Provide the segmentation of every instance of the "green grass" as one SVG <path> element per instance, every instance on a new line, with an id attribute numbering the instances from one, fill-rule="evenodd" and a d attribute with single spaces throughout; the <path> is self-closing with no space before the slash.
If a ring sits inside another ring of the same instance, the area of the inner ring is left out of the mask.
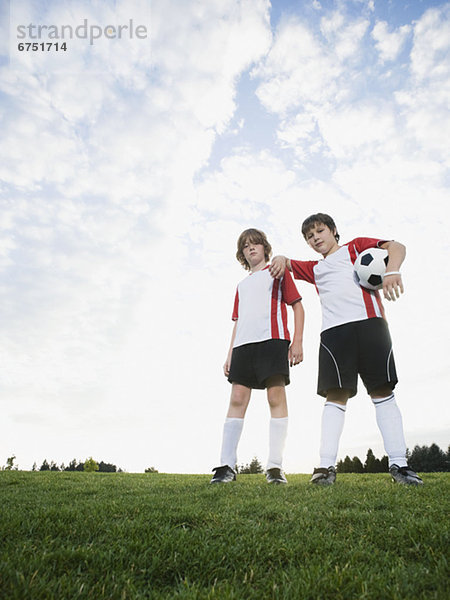
<path id="1" fill-rule="evenodd" d="M 392 484 L 388 475 L 339 475 L 337 484 L 329 489 L 311 486 L 306 475 L 290 475 L 287 487 L 268 486 L 261 475 L 240 476 L 235 484 L 210 486 L 206 475 L 47 473 L 0 472 L 0 598 L 22 600 L 47 599 L 215 599 L 329 599 L 338 600 L 367 599 L 447 599 L 450 586 L 448 575 L 448 510 L 449 474 L 427 474 L 423 488 L 406 488 Z"/>

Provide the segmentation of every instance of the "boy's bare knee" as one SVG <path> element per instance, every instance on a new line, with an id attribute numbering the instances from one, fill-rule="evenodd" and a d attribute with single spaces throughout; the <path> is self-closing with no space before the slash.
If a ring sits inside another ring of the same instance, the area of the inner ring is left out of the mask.
<path id="1" fill-rule="evenodd" d="M 239 396 L 235 395 L 237 396 L 232 396 L 230 400 L 230 406 L 234 408 L 240 408 L 245 407 L 247 403 L 246 399 L 242 396 Z"/>
<path id="2" fill-rule="evenodd" d="M 287 417 L 287 407 L 284 377 L 280 376 L 272 377 L 266 382 L 267 390 L 267 397 L 272 417 L 278 418 L 283 417 Z"/>
<path id="3" fill-rule="evenodd" d="M 228 416 L 241 416 L 245 412 L 250 399 L 251 389 L 246 387 L 239 384 L 233 384 L 232 391 L 230 399 L 230 407 Z"/>

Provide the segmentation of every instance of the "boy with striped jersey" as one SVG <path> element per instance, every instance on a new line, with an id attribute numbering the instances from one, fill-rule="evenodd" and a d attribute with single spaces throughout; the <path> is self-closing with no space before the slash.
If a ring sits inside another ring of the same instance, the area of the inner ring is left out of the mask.
<path id="1" fill-rule="evenodd" d="M 318 394 L 326 398 L 322 417 L 320 455 L 320 465 L 314 472 L 310 482 L 323 485 L 333 484 L 336 478 L 335 463 L 344 422 L 347 400 L 357 393 L 357 378 L 359 374 L 375 406 L 376 418 L 389 460 L 389 471 L 394 481 L 402 484 L 421 485 L 423 481 L 407 465 L 402 419 L 393 391 L 397 382 L 397 378 L 391 340 L 381 300 L 378 291 L 370 291 L 360 286 L 354 276 L 354 263 L 359 253 L 368 248 L 378 247 L 388 250 L 388 262 L 383 281 L 383 291 L 385 299 L 395 301 L 404 291 L 399 269 L 405 257 L 405 247 L 397 242 L 371 238 L 357 238 L 341 246 L 335 223 L 329 215 L 318 213 L 305 220 L 302 226 L 302 234 L 309 245 L 323 256 L 322 260 L 312 261 L 299 261 L 280 256 L 273 259 L 270 271 L 274 277 L 279 277 L 287 267 L 294 274 L 294 278 L 304 280 L 315 285 L 322 305 L 322 326 L 319 359 Z"/>
<path id="2" fill-rule="evenodd" d="M 274 484 L 286 484 L 287 480 L 282 470 L 282 456 L 287 433 L 288 417 L 285 388 L 289 383 L 289 366 L 298 365 L 303 359 L 302 343 L 304 316 L 301 298 L 289 272 L 285 269 L 276 280 L 269 273 L 268 264 L 272 251 L 264 233 L 256 229 L 247 229 L 239 236 L 236 257 L 245 269 L 251 273 L 238 284 L 232 317 L 234 324 L 229 351 L 223 368 L 225 376 L 232 385 L 231 397 L 223 432 L 220 466 L 215 468 L 211 483 L 227 483 L 236 479 L 237 448 L 243 427 L 245 414 L 250 400 L 252 389 L 267 389 L 267 397 L 271 415 L 269 431 L 269 454 L 266 473 L 267 482 Z M 291 305 L 294 313 L 294 335 L 291 345 L 287 322 L 286 304 Z"/>

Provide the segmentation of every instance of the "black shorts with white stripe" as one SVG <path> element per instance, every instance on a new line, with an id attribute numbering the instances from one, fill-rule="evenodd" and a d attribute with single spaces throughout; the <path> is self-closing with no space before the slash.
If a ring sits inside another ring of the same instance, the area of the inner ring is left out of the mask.
<path id="1" fill-rule="evenodd" d="M 335 389 L 346 389 L 350 391 L 350 398 L 357 393 L 357 380 L 359 374 L 369 394 L 383 386 L 388 385 L 393 389 L 398 381 L 396 371 L 391 339 L 387 323 L 383 318 L 372 318 L 345 324 L 322 331 L 319 356 L 318 394 L 326 398 L 328 390 Z"/>

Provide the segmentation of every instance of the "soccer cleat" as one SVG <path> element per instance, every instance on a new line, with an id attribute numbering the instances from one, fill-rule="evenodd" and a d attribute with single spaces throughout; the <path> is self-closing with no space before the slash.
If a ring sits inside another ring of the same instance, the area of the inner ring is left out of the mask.
<path id="1" fill-rule="evenodd" d="M 271 468 L 266 471 L 266 478 L 268 483 L 271 484 L 287 484 L 287 480 L 282 470 L 278 468 Z"/>
<path id="2" fill-rule="evenodd" d="M 312 476 L 309 482 L 319 485 L 331 485 L 335 483 L 336 477 L 336 470 L 334 466 L 331 466 L 327 468 L 315 468 Z"/>
<path id="3" fill-rule="evenodd" d="M 234 470 L 227 465 L 223 465 L 225 466 L 220 466 L 213 469 L 214 475 L 210 482 L 211 484 L 216 483 L 228 483 L 236 480 L 236 474 Z"/>
<path id="4" fill-rule="evenodd" d="M 389 473 L 390 473 L 393 481 L 400 484 L 405 485 L 423 485 L 423 481 L 411 468 L 407 466 L 403 467 L 393 464 L 389 469 Z"/>

